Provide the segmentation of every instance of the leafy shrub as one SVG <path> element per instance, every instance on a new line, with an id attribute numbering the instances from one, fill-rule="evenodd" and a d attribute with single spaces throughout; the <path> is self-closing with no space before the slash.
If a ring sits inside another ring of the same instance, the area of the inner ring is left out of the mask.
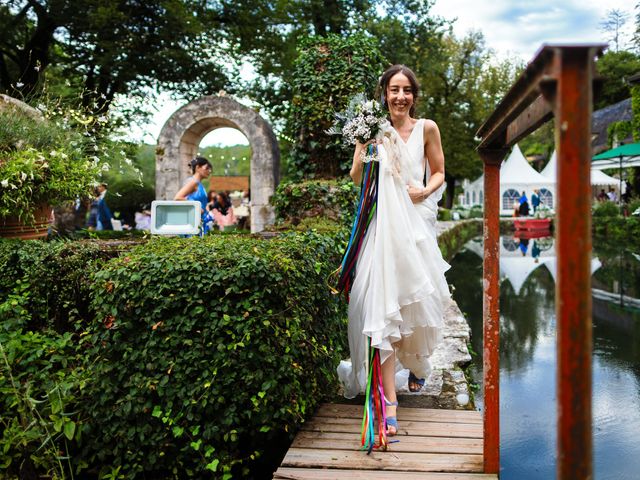
<path id="1" fill-rule="evenodd" d="M 335 366 L 346 348 L 345 305 L 329 294 L 325 279 L 338 262 L 348 231 L 309 217 L 307 225 L 327 233 L 287 233 L 270 240 L 244 235 L 215 235 L 202 239 L 156 239 L 133 248 L 124 242 L 40 242 L 0 241 L 0 339 L 10 361 L 0 365 L 0 419 L 7 436 L 0 435 L 0 462 L 12 470 L 26 464 L 39 475 L 61 476 L 72 467 L 91 477 L 146 475 L 150 478 L 250 477 L 266 469 L 267 451 L 285 444 L 292 431 L 313 412 L 315 405 L 336 390 Z M 17 389 L 11 385 L 9 370 L 21 382 Z M 71 458 L 66 464 L 57 462 L 60 451 Z M 60 402 L 52 404 L 53 393 L 60 394 Z M 33 410 L 30 397 L 40 402 Z"/>
<path id="2" fill-rule="evenodd" d="M 450 209 L 448 209 L 440 207 L 438 210 L 438 216 L 437 216 L 439 221 L 448 221 L 452 219 L 452 214 Z"/>
<path id="3" fill-rule="evenodd" d="M 593 209 L 592 213 L 593 217 L 615 217 L 620 215 L 620 209 L 617 203 L 612 202 L 608 201 L 602 201 L 604 202 L 599 202 L 593 205 Z"/>
<path id="4" fill-rule="evenodd" d="M 637 211 L 640 207 L 640 197 L 634 197 L 629 203 L 627 207 L 627 211 L 628 211 L 630 215 Z"/>
<path id="5" fill-rule="evenodd" d="M 358 200 L 359 190 L 350 179 L 343 178 L 335 180 L 311 180 L 298 183 L 290 182 L 281 182 L 271 199 L 271 203 L 275 208 L 278 221 L 297 225 L 302 219 L 310 217 L 320 217 L 336 221 L 343 224 L 349 224 L 353 221 L 353 217 Z"/>
<path id="6" fill-rule="evenodd" d="M 148 165 L 139 165 L 141 160 L 138 151 L 138 145 L 119 143 L 110 143 L 110 150 L 103 156 L 109 161 L 109 170 L 103 173 L 101 181 L 108 185 L 106 200 L 111 211 L 119 214 L 119 218 L 129 225 L 135 225 L 135 212 L 150 208 L 150 204 L 155 198 L 155 177 L 147 172 L 144 176 L 142 169 L 148 170 Z M 155 166 L 155 156 L 153 165 Z"/>
<path id="7" fill-rule="evenodd" d="M 66 201 L 87 196 L 96 180 L 99 171 L 97 163 L 88 157 L 86 152 L 91 142 L 81 129 L 73 127 L 67 119 L 57 117 L 47 118 L 34 118 L 34 114 L 25 107 L 12 106 L 4 107 L 0 119 L 0 217 L 16 216 L 26 222 L 34 222 L 33 209 L 43 203 L 54 206 Z"/>
<path id="8" fill-rule="evenodd" d="M 627 218 L 620 216 L 594 216 L 593 221 L 592 228 L 595 235 L 605 237 L 610 244 L 610 242 L 623 241 L 630 245 L 640 248 L 640 217 L 631 216 Z"/>
<path id="9" fill-rule="evenodd" d="M 25 307 L 29 312 L 29 330 L 39 330 L 54 326 L 60 332 L 71 329 L 73 322 L 86 321 L 91 318 L 89 307 L 92 284 L 91 276 L 105 260 L 117 255 L 122 245 L 111 246 L 92 242 L 75 242 L 57 241 L 53 242 L 6 240 L 0 240 L 0 301 L 6 299 L 12 292 L 17 280 L 23 280 L 29 285 L 30 294 Z"/>
<path id="10" fill-rule="evenodd" d="M 291 233 L 267 241 L 247 236 L 213 236 L 202 239 L 155 239 L 108 263 L 95 277 L 93 305 L 97 320 L 91 324 L 87 356 L 91 361 L 94 380 L 87 388 L 90 401 L 85 407 L 90 418 L 82 436 L 93 440 L 84 442 L 83 459 L 91 465 L 116 465 L 130 478 L 143 473 L 150 478 L 181 477 L 203 477 L 208 469 L 223 478 L 245 476 L 266 446 L 276 443 L 284 432 L 290 432 L 311 413 L 318 401 L 336 392 L 335 366 L 345 350 L 344 305 L 331 296 L 324 280 L 338 262 L 335 239 L 325 235 Z"/>
<path id="11" fill-rule="evenodd" d="M 467 218 L 471 219 L 478 218 L 483 218 L 484 214 L 483 211 L 483 207 L 480 205 L 473 205 L 469 211 Z"/>
<path id="12" fill-rule="evenodd" d="M 81 385 L 87 380 L 87 370 L 81 367 L 81 359 L 76 348 L 76 342 L 70 333 L 60 334 L 50 330 L 40 332 L 27 330 L 30 319 L 28 304 L 30 284 L 17 279 L 14 290 L 0 302 L 0 316 L 3 321 L 0 327 L 0 451 L 0 468 L 4 473 L 3 478 L 39 478 L 38 473 L 44 473 L 50 478 L 73 477 L 69 454 L 79 436 L 83 418 L 79 412 Z"/>

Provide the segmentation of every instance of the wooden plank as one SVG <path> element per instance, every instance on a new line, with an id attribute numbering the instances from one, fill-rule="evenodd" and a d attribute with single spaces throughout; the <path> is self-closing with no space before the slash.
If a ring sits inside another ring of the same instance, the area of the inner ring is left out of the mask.
<path id="1" fill-rule="evenodd" d="M 455 437 L 482 438 L 483 434 L 483 428 L 481 424 L 447 423 L 433 422 L 399 421 L 399 428 L 398 437 L 409 435 L 444 437 Z M 352 419 L 321 417 L 317 417 L 301 425 L 301 429 L 308 431 L 338 432 L 349 433 L 360 433 L 361 429 L 361 424 Z"/>
<path id="2" fill-rule="evenodd" d="M 482 439 L 472 438 L 404 436 L 400 438 L 396 436 L 389 440 L 399 440 L 389 445 L 389 449 L 394 452 L 438 453 L 482 454 L 483 448 Z M 313 431 L 300 431 L 294 440 L 291 446 L 297 448 L 330 449 L 355 451 L 359 449 L 361 444 L 361 435 L 357 433 L 323 432 Z"/>
<path id="3" fill-rule="evenodd" d="M 418 472 L 476 472 L 481 473 L 483 469 L 483 462 L 482 455 L 412 453 L 403 453 L 390 451 L 384 452 L 373 451 L 369 456 L 366 452 L 356 451 L 349 452 L 341 450 L 315 450 L 302 448 L 290 448 L 281 465 L 287 467 L 322 468 L 335 468 L 369 470 L 388 470 Z"/>
<path id="4" fill-rule="evenodd" d="M 449 423 L 482 423 L 482 416 L 481 412 L 470 410 L 445 410 L 416 408 L 398 407 L 398 418 L 402 420 L 427 421 L 433 421 Z M 322 404 L 316 413 L 314 417 L 337 417 L 362 419 L 363 411 L 363 406 L 359 405 L 337 404 Z"/>
<path id="5" fill-rule="evenodd" d="M 281 467 L 275 473 L 274 480 L 325 480 L 348 479 L 373 480 L 498 480 L 497 475 L 493 474 L 471 473 L 464 473 L 398 472 L 387 471 L 383 472 L 333 469 L 299 469 L 295 468 Z"/>

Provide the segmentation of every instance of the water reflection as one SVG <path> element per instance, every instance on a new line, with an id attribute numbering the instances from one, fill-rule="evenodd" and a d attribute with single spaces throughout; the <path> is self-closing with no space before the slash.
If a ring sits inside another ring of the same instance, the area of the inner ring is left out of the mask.
<path id="1" fill-rule="evenodd" d="M 502 479 L 546 479 L 555 477 L 556 431 L 555 376 L 556 372 L 555 307 L 555 283 L 557 264 L 553 237 L 522 239 L 504 235 L 500 240 L 501 430 Z M 611 246 L 595 244 L 592 257 L 593 323 L 593 371 L 594 465 L 596 479 L 637 479 L 640 468 L 640 442 L 635 441 L 640 425 L 640 302 L 640 252 L 620 245 Z M 480 238 L 469 242 L 453 260 L 447 279 L 455 286 L 454 297 L 469 320 L 472 330 L 472 347 L 477 352 L 472 369 L 477 383 L 481 383 L 482 359 L 482 244 Z M 482 390 L 476 397 L 478 406 L 482 408 Z"/>

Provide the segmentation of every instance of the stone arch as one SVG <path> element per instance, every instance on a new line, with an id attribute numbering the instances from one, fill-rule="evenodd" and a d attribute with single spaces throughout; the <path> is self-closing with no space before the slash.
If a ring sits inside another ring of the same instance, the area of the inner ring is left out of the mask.
<path id="1" fill-rule="evenodd" d="M 279 180 L 279 147 L 271 126 L 255 111 L 226 96 L 203 96 L 181 107 L 167 120 L 160 133 L 156 150 L 156 198 L 161 200 L 172 199 L 191 173 L 187 164 L 197 153 L 200 142 L 210 132 L 221 127 L 235 128 L 243 133 L 249 141 L 252 149 L 250 169 L 251 209 L 251 232 L 257 232 L 274 223 L 275 216 L 273 208 L 269 203 L 269 199 L 274 192 Z"/>

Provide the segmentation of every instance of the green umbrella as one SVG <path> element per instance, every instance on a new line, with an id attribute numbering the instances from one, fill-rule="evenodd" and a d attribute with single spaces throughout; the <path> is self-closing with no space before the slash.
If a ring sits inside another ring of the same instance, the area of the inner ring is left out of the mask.
<path id="1" fill-rule="evenodd" d="M 640 143 L 629 143 L 606 151 L 592 157 L 592 169 L 601 170 L 611 168 L 619 168 L 620 185 L 619 194 L 621 197 L 622 191 L 622 170 L 623 168 L 640 166 Z"/>
<path id="2" fill-rule="evenodd" d="M 594 156 L 592 160 L 596 161 L 598 160 L 617 159 L 620 157 L 633 157 L 640 156 L 640 143 L 629 143 L 606 151 Z"/>

